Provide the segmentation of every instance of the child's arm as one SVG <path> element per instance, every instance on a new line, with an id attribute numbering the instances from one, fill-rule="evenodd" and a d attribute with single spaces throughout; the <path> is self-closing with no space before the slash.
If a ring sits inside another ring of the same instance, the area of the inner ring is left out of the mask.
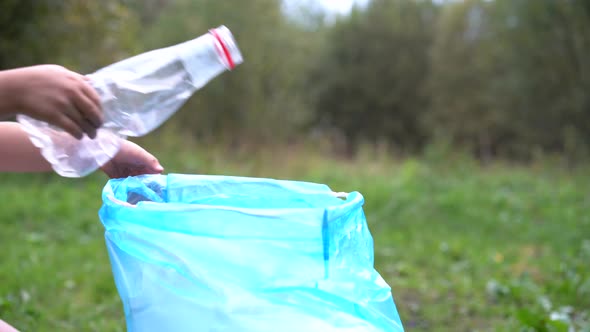
<path id="1" fill-rule="evenodd" d="M 53 171 L 50 164 L 44 159 L 39 150 L 33 145 L 28 136 L 18 123 L 6 122 L 0 122 L 0 172 L 16 172 L 20 173 L 37 172 L 49 172 Z M 112 178 L 118 178 L 143 174 L 158 174 L 162 172 L 163 168 L 155 157 L 134 143 L 127 141 L 123 141 L 120 151 L 115 157 L 104 165 L 101 169 L 106 175 Z"/>
<path id="2" fill-rule="evenodd" d="M 9 325 L 5 322 L 0 319 L 0 332 L 20 332 L 13 327 Z"/>
<path id="3" fill-rule="evenodd" d="M 36 147 L 32 143 L 29 139 L 27 133 L 22 129 L 18 123 L 4 122 L 0 122 L 0 172 L 47 172 L 52 171 L 51 165 L 47 162 Z"/>

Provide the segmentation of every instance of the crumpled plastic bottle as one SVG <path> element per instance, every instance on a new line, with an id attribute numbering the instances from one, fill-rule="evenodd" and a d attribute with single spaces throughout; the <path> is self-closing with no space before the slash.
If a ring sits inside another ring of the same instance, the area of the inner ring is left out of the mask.
<path id="1" fill-rule="evenodd" d="M 243 62 L 242 55 L 232 34 L 226 26 L 220 26 L 197 38 L 175 45 L 142 53 L 103 68 L 87 76 L 100 97 L 105 121 L 94 140 L 85 136 L 79 141 L 63 130 L 47 123 L 24 115 L 18 115 L 17 120 L 28 134 L 34 145 L 40 149 L 43 156 L 52 166 L 55 172 L 64 177 L 83 177 L 93 172 L 115 156 L 119 149 L 122 141 L 129 137 L 143 136 L 155 129 L 168 119 L 198 90 L 227 70 L 231 70 Z"/>

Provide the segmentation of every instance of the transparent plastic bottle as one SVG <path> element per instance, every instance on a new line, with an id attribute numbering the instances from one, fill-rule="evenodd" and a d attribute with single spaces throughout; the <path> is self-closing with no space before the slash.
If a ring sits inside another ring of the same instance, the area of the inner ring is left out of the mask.
<path id="1" fill-rule="evenodd" d="M 123 140 L 129 137 L 143 136 L 155 129 L 172 116 L 194 93 L 220 74 L 242 63 L 243 59 L 240 51 L 229 29 L 222 25 L 197 38 L 180 44 L 143 53 L 113 64 L 87 75 L 100 97 L 105 121 L 94 140 L 86 136 L 78 140 L 59 128 L 24 115 L 18 115 L 17 120 L 28 134 L 34 145 L 40 149 L 43 156 L 52 166 L 56 173 L 65 177 L 82 177 L 96 170 L 116 155 Z"/>

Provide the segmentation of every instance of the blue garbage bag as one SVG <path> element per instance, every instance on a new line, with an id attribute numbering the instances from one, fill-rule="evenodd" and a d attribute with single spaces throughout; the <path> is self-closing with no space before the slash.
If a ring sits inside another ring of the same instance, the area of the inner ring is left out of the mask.
<path id="1" fill-rule="evenodd" d="M 98 214 L 105 228 L 105 239 L 116 287 L 122 300 L 127 328 L 131 332 L 167 331 L 290 332 L 312 331 L 317 332 L 404 331 L 389 286 L 374 268 L 373 242 L 363 211 L 364 198 L 359 192 L 335 193 L 327 185 L 292 181 L 241 177 L 170 174 L 166 175 L 147 175 L 109 180 L 103 190 L 103 204 Z"/>

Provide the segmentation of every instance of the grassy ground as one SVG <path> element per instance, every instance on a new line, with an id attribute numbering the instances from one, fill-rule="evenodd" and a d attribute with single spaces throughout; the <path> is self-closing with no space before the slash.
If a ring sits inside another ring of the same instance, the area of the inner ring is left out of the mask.
<path id="1" fill-rule="evenodd" d="M 590 175 L 581 171 L 567 172 L 556 169 L 500 166 L 481 168 L 467 162 L 439 164 L 425 161 L 392 162 L 367 156 L 351 161 L 339 161 L 301 153 L 271 152 L 255 156 L 238 154 L 231 158 L 220 150 L 203 154 L 203 148 L 184 144 L 184 153 L 164 153 L 175 149 L 163 145 L 155 151 L 169 172 L 243 175 L 303 180 L 325 183 L 337 191 L 359 191 L 365 196 L 367 217 L 375 241 L 376 267 L 392 287 L 397 306 L 407 331 L 590 331 L 590 197 L 588 193 Z M 103 238 L 103 230 L 96 214 L 101 204 L 100 193 L 107 179 L 99 173 L 83 179 L 65 179 L 52 175 L 0 175 L 0 316 L 25 331 L 124 331 L 124 317 L 112 277 Z"/>

